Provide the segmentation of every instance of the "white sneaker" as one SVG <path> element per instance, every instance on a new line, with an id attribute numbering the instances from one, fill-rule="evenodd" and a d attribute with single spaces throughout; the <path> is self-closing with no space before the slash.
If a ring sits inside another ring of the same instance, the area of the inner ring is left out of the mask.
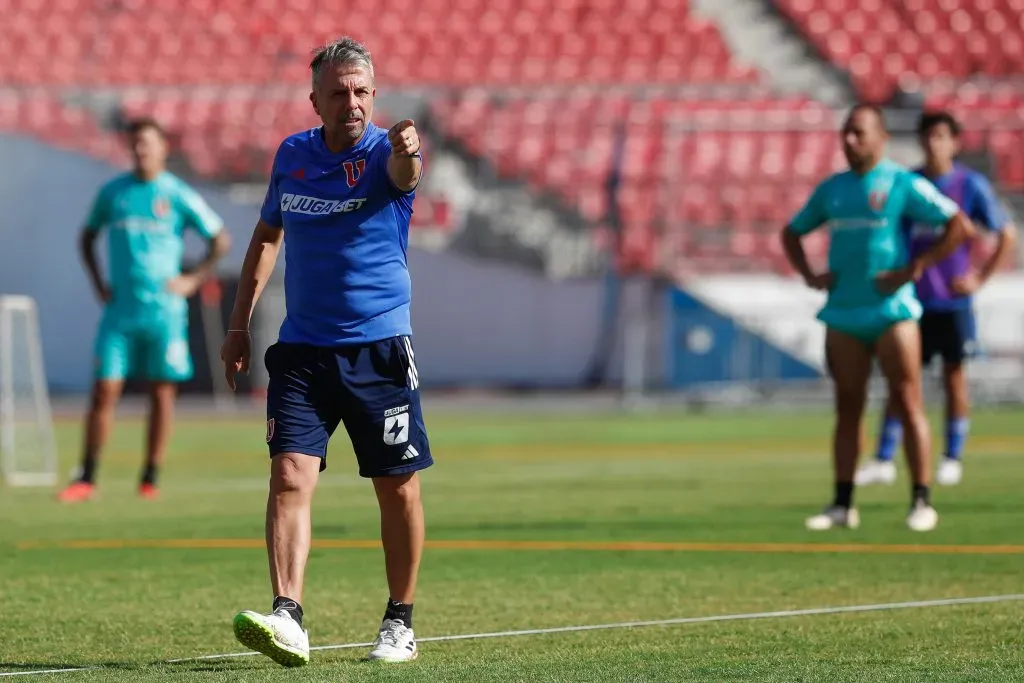
<path id="1" fill-rule="evenodd" d="M 376 660 L 388 662 L 401 662 L 410 661 L 416 658 L 418 653 L 413 630 L 406 627 L 403 621 L 385 619 L 382 623 L 379 633 L 367 658 L 371 660 Z"/>
<path id="2" fill-rule="evenodd" d="M 846 508 L 839 506 L 831 505 L 817 515 L 811 517 L 806 520 L 805 525 L 808 530 L 826 530 L 838 527 L 843 527 L 853 529 L 859 528 L 859 514 L 856 508 Z"/>
<path id="3" fill-rule="evenodd" d="M 897 476 L 897 472 L 895 463 L 891 461 L 884 461 L 874 460 L 859 468 L 856 473 L 854 482 L 856 486 L 863 486 L 875 484 L 879 484 L 892 485 L 896 480 Z"/>
<path id="4" fill-rule="evenodd" d="M 266 615 L 247 610 L 236 615 L 233 621 L 234 634 L 240 643 L 269 657 L 276 662 L 284 666 L 292 667 L 306 665 L 309 661 L 308 632 L 301 627 L 285 609 Z"/>
<path id="5" fill-rule="evenodd" d="M 933 507 L 922 502 L 918 502 L 912 507 L 907 519 L 907 525 L 911 530 L 920 532 L 931 531 L 937 526 L 938 518 L 937 512 Z"/>
<path id="6" fill-rule="evenodd" d="M 958 460 L 947 457 L 943 460 L 938 469 L 936 476 L 936 480 L 940 485 L 949 486 L 953 486 L 959 484 L 962 478 L 962 463 Z"/>

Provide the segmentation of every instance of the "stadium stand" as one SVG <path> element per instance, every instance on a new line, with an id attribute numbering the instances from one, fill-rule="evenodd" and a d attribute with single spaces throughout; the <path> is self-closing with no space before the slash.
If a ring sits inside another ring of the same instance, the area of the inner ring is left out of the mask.
<path id="1" fill-rule="evenodd" d="M 71 0 L 36 0 L 16 3 L 0 40 L 0 81 L 14 85 L 61 84 L 81 86 L 254 84 L 306 82 L 304 69 L 311 45 L 345 32 L 367 40 L 377 56 L 381 81 L 389 86 L 420 85 L 603 83 L 624 79 L 634 82 L 752 82 L 757 72 L 734 63 L 715 25 L 695 17 L 684 0 L 651 0 L 623 3 L 613 0 L 526 0 L 522 2 L 475 0 L 425 0 L 410 13 L 407 3 L 391 0 L 346 8 L 341 18 L 337 7 L 304 0 L 260 0 L 256 2 L 181 2 L 177 0 L 88 2 Z"/>
<path id="2" fill-rule="evenodd" d="M 619 123 L 627 138 L 616 202 L 625 265 L 644 268 L 763 271 L 785 268 L 774 233 L 820 177 L 842 164 L 835 136 L 837 114 L 809 97 L 775 95 L 761 73 L 735 60 L 715 24 L 697 15 L 685 0 L 424 0 L 411 12 L 397 0 L 338 10 L 307 0 L 235 2 L 160 0 L 24 0 L 5 7 L 5 28 L 0 33 L 0 82 L 12 87 L 0 93 L 0 130 L 18 131 L 116 162 L 123 154 L 113 140 L 117 122 L 136 114 L 156 115 L 172 133 L 182 168 L 195 177 L 216 182 L 263 182 L 281 137 L 316 120 L 302 96 L 310 47 L 343 32 L 365 39 L 375 55 L 381 88 L 416 92 L 431 104 L 428 146 L 437 143 L 487 163 L 500 181 L 517 182 L 574 210 L 594 225 L 608 227 L 610 204 L 607 187 Z M 1024 160 L 1014 153 L 1022 140 L 1020 130 L 999 130 L 999 121 L 1020 120 L 1024 95 L 1012 88 L 965 88 L 957 80 L 976 74 L 1007 75 L 1022 67 L 1021 0 L 779 0 L 776 5 L 824 56 L 847 71 L 862 97 L 883 103 L 912 80 L 953 83 L 931 87 L 928 102 L 982 115 L 987 133 L 970 132 L 969 147 L 999 149 L 993 164 L 1003 185 L 1024 191 Z M 426 195 L 418 204 L 415 222 L 452 229 L 452 209 L 443 196 Z M 623 84 L 645 87 L 643 96 L 628 92 Z M 999 41 L 986 39 L 998 27 Z"/>
<path id="3" fill-rule="evenodd" d="M 962 80 L 972 76 L 1005 77 L 1018 75 L 1024 65 L 1024 27 L 1020 22 L 1024 4 L 1019 0 L 821 0 L 778 0 L 777 5 L 807 36 L 821 54 L 848 71 L 862 96 L 872 102 L 885 103 L 901 88 L 941 80 Z"/>

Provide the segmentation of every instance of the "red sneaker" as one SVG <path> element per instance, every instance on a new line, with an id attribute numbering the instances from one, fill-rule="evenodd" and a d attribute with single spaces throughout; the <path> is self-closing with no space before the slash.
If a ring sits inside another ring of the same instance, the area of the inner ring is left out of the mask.
<path id="1" fill-rule="evenodd" d="M 157 487 L 153 484 L 143 483 L 139 485 L 138 494 L 141 497 L 148 500 L 155 500 L 159 498 L 159 493 Z"/>
<path id="2" fill-rule="evenodd" d="M 89 501 L 95 496 L 95 486 L 91 483 L 80 481 L 75 481 L 62 490 L 58 496 L 58 501 L 65 503 L 73 503 Z"/>

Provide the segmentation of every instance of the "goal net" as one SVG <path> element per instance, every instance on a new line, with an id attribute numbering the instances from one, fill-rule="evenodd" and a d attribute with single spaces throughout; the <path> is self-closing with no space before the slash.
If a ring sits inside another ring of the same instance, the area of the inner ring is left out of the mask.
<path id="1" fill-rule="evenodd" d="M 11 486 L 53 486 L 57 480 L 56 446 L 39 331 L 37 310 L 34 299 L 27 296 L 0 296 L 0 470 L 6 483 Z"/>

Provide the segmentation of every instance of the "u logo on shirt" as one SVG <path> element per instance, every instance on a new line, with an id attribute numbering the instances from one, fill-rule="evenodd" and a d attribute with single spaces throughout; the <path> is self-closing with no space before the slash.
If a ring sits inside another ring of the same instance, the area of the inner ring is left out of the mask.
<path id="1" fill-rule="evenodd" d="M 345 171 L 347 184 L 350 188 L 355 187 L 365 168 L 365 159 L 360 159 L 354 162 L 348 161 L 342 163 Z"/>

